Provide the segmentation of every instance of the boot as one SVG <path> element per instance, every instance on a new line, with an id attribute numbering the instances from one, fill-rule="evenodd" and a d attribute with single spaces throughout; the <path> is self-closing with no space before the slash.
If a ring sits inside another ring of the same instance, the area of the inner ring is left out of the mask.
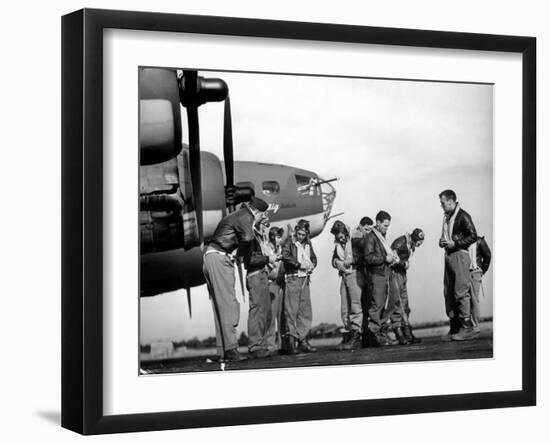
<path id="1" fill-rule="evenodd" d="M 312 346 L 308 343 L 307 339 L 302 339 L 304 340 L 300 340 L 298 346 L 298 350 L 305 353 L 313 353 L 317 351 L 317 349 Z"/>
<path id="2" fill-rule="evenodd" d="M 451 341 L 462 341 L 473 340 L 478 337 L 478 333 L 475 332 L 471 320 L 467 319 L 462 321 L 462 325 L 457 333 L 451 335 Z"/>
<path id="3" fill-rule="evenodd" d="M 401 327 L 395 327 L 394 330 L 395 335 L 399 345 L 407 345 L 411 343 L 406 339 L 406 338 Z"/>
<path id="4" fill-rule="evenodd" d="M 445 335 L 441 337 L 441 340 L 447 342 L 451 341 L 451 336 L 459 331 L 460 327 L 460 323 L 459 320 L 453 317 L 454 318 L 450 318 L 450 327 L 449 332 Z"/>
<path id="5" fill-rule="evenodd" d="M 286 345 L 283 353 L 289 355 L 294 355 L 298 354 L 298 352 L 296 344 L 296 338 L 292 336 L 287 336 L 285 342 L 286 340 Z"/>
<path id="6" fill-rule="evenodd" d="M 363 347 L 371 347 L 376 346 L 376 341 L 375 336 L 371 330 L 365 327 L 362 338 L 363 343 Z"/>
<path id="7" fill-rule="evenodd" d="M 369 348 L 367 347 L 372 346 L 373 340 L 374 342 L 374 337 L 372 333 L 369 328 L 366 325 L 363 329 L 363 347 L 365 348 Z"/>
<path id="8" fill-rule="evenodd" d="M 389 324 L 384 324 L 381 328 L 379 332 L 379 333 L 383 338 L 384 344 L 385 342 L 384 346 L 389 345 L 397 345 L 398 341 L 391 338 L 389 334 L 391 329 Z"/>
<path id="9" fill-rule="evenodd" d="M 352 333 L 349 331 L 347 331 L 342 334 L 342 339 L 341 343 L 338 344 L 337 349 L 338 350 L 345 350 L 345 347 L 349 342 L 351 338 Z"/>
<path id="10" fill-rule="evenodd" d="M 345 350 L 353 351 L 361 349 L 362 345 L 362 341 L 361 334 L 359 331 L 352 331 L 350 340 L 344 345 L 342 349 Z"/>
<path id="11" fill-rule="evenodd" d="M 375 332 L 369 329 L 367 329 L 363 334 L 365 343 L 365 347 L 379 347 L 392 345 L 388 337 L 380 331 Z"/>
<path id="12" fill-rule="evenodd" d="M 225 351 L 224 355 L 224 359 L 225 361 L 234 362 L 238 362 L 242 361 L 247 360 L 247 356 L 242 354 L 236 349 L 233 349 Z"/>
<path id="13" fill-rule="evenodd" d="M 249 351 L 249 358 L 258 359 L 262 358 L 266 358 L 272 356 L 272 353 L 268 350 L 264 348 L 260 348 L 253 351 Z"/>
<path id="14" fill-rule="evenodd" d="M 374 338 L 374 340 L 372 346 L 375 347 L 379 347 L 390 346 L 393 344 L 392 343 L 388 337 L 383 333 L 379 331 L 379 332 L 375 333 Z"/>
<path id="15" fill-rule="evenodd" d="M 405 336 L 405 337 L 410 343 L 415 344 L 420 343 L 421 341 L 422 340 L 413 335 L 412 327 L 408 324 L 404 326 L 403 327 L 403 332 Z"/>

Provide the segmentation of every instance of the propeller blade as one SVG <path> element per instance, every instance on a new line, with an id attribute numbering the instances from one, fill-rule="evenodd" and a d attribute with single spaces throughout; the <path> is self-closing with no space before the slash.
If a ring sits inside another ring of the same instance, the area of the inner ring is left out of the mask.
<path id="1" fill-rule="evenodd" d="M 188 286 L 186 289 L 188 305 L 189 310 L 190 318 L 192 318 L 192 312 L 191 295 L 191 290 Z"/>
<path id="2" fill-rule="evenodd" d="M 202 189 L 200 154 L 200 143 L 199 130 L 198 109 L 194 106 L 189 106 L 187 109 L 189 136 L 189 158 L 191 177 L 193 192 L 193 200 L 196 217 L 196 220 L 200 245 L 202 249 L 204 243 L 203 224 L 202 199 Z"/>
<path id="3" fill-rule="evenodd" d="M 234 169 L 233 146 L 232 126 L 231 107 L 229 93 L 224 102 L 224 121 L 223 144 L 224 159 L 226 180 L 226 188 L 234 188 Z M 238 257 L 237 260 L 237 267 L 240 285 L 243 298 L 243 302 L 246 302 L 245 288 L 243 274 L 243 268 L 242 259 Z M 236 209 L 233 203 L 229 208 L 229 212 L 232 212 Z"/>
<path id="4" fill-rule="evenodd" d="M 232 125 L 230 99 L 228 94 L 224 103 L 224 132 L 223 147 L 226 178 L 226 186 L 230 187 L 234 186 L 234 171 L 233 148 Z"/>

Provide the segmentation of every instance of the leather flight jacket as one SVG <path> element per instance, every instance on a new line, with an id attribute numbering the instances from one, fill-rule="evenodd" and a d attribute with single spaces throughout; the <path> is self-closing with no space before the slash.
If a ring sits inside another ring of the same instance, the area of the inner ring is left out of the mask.
<path id="1" fill-rule="evenodd" d="M 470 246 L 477 241 L 478 236 L 475 227 L 471 218 L 467 212 L 460 208 L 455 218 L 451 237 L 455 244 L 454 249 L 446 249 L 447 254 L 455 252 L 459 250 L 465 250 L 467 251 Z"/>
<path id="2" fill-rule="evenodd" d="M 219 223 L 209 243 L 210 246 L 222 252 L 230 254 L 237 248 L 239 248 L 238 255 L 243 255 L 250 242 L 254 239 L 253 222 L 254 224 L 254 216 L 248 208 L 242 208 L 223 218 Z"/>
<path id="3" fill-rule="evenodd" d="M 409 260 L 411 253 L 414 249 L 414 245 L 411 245 L 412 250 L 409 248 L 407 235 L 403 235 L 394 240 L 391 246 L 392 250 L 396 251 L 400 261 L 392 266 L 392 270 L 399 273 L 403 274 L 407 274 L 407 264 Z"/>
<path id="4" fill-rule="evenodd" d="M 366 233 L 361 232 L 358 227 L 357 229 L 353 230 L 351 235 L 352 251 L 354 263 L 358 268 L 364 268 L 364 256 L 363 252 L 365 247 L 365 243 Z"/>
<path id="5" fill-rule="evenodd" d="M 366 237 L 364 248 L 364 261 L 369 272 L 383 276 L 387 274 L 389 267 L 386 261 L 386 251 L 383 245 L 374 232 L 369 232 Z"/>
<path id="6" fill-rule="evenodd" d="M 250 273 L 260 270 L 265 270 L 267 271 L 266 267 L 269 262 L 269 257 L 263 254 L 260 244 L 255 237 L 254 240 L 248 244 L 248 245 L 243 251 L 242 249 L 243 254 L 244 260 L 243 259 L 245 269 Z"/>
<path id="7" fill-rule="evenodd" d="M 298 258 L 297 246 L 295 245 L 293 237 L 291 235 L 284 244 L 282 250 L 282 259 L 284 266 L 284 274 L 293 274 L 297 273 L 300 269 L 301 264 L 299 263 Z M 310 251 L 310 259 L 315 268 L 317 265 L 317 258 L 312 246 L 311 241 L 308 240 L 309 247 Z"/>

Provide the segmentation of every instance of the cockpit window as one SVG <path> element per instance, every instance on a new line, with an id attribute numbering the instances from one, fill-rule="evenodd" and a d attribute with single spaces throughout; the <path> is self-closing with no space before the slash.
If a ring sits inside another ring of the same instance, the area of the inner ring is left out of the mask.
<path id="1" fill-rule="evenodd" d="M 276 181 L 264 181 L 262 184 L 262 193 L 268 196 L 275 195 L 280 193 L 280 186 L 278 182 Z"/>
<path id="2" fill-rule="evenodd" d="M 319 188 L 316 184 L 316 179 L 313 177 L 297 174 L 295 174 L 296 181 L 298 194 L 304 196 L 313 196 L 319 194 Z"/>

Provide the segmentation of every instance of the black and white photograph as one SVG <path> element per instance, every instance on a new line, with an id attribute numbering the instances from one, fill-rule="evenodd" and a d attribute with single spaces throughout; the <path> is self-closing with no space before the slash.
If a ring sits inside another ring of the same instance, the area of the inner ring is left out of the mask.
<path id="1" fill-rule="evenodd" d="M 493 358 L 493 252 L 494 84 L 484 83 L 309 75 L 289 73 L 216 71 L 185 67 L 144 66 L 138 68 L 139 84 L 139 292 L 139 375 L 346 365 L 361 365 Z"/>

